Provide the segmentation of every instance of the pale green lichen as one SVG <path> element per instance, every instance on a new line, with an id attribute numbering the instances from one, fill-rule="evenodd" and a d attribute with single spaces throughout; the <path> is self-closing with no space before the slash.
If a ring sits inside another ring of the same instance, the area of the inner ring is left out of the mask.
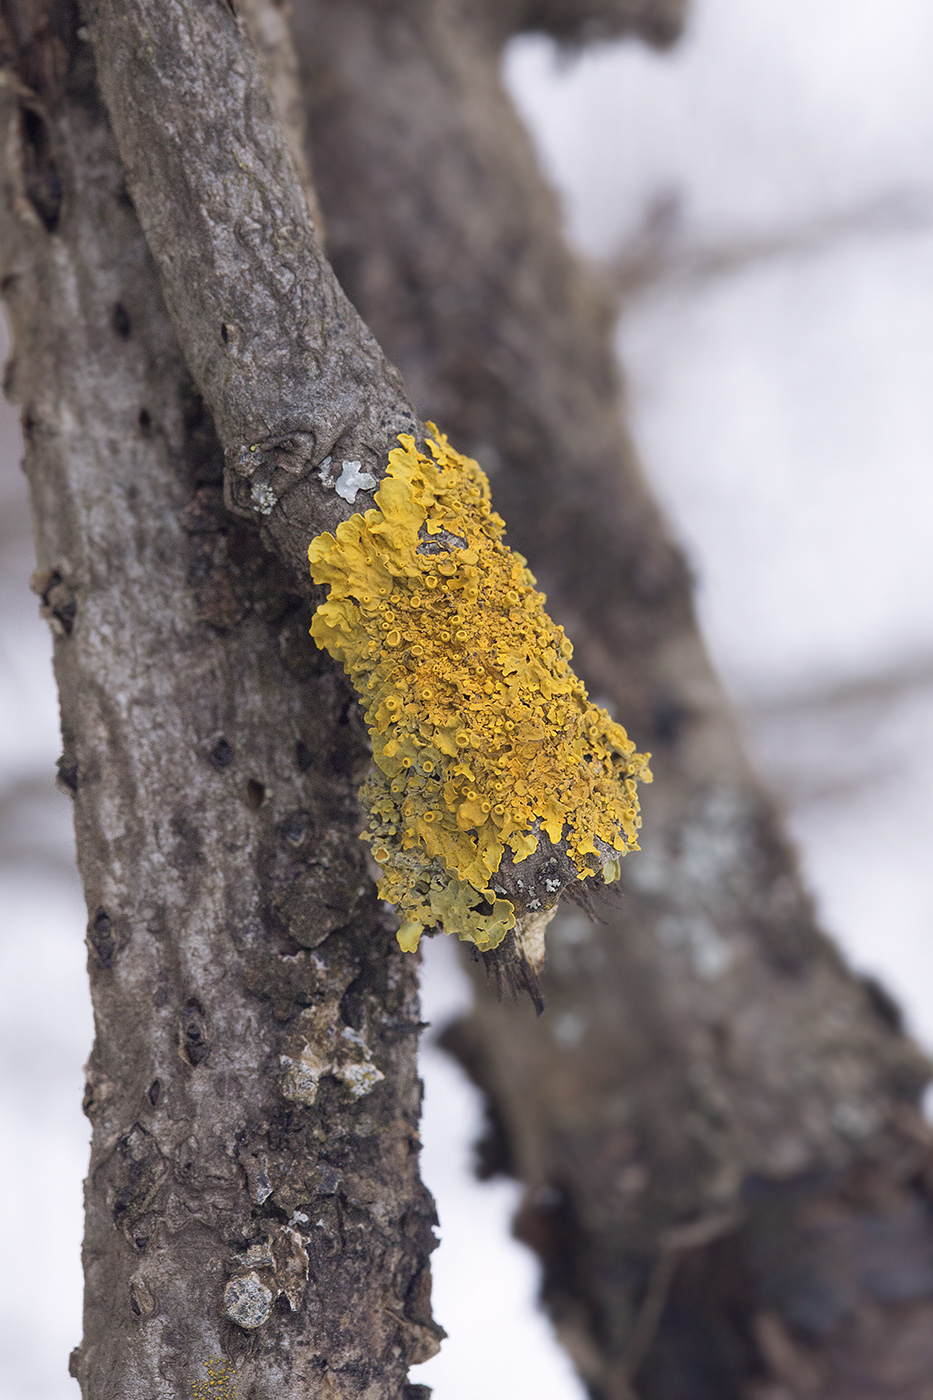
<path id="1" fill-rule="evenodd" d="M 623 728 L 592 703 L 570 667 L 571 643 L 547 615 L 526 561 L 503 543 L 503 520 L 491 510 L 488 481 L 476 462 L 459 454 L 431 424 L 430 458 L 417 450 L 413 437 L 401 435 L 375 499 L 376 507 L 315 538 L 309 550 L 313 579 L 330 586 L 329 598 L 315 612 L 311 632 L 317 643 L 344 664 L 359 693 L 372 738 L 375 769 L 361 790 L 374 857 L 383 870 L 378 892 L 402 913 L 399 943 L 413 951 L 423 930 L 436 924 L 483 949 L 495 947 L 515 924 L 515 908 L 490 885 L 507 853 L 516 864 L 535 852 L 542 832 L 555 845 L 562 843 L 579 877 L 617 878 L 619 857 L 636 848 L 640 820 L 636 783 L 651 781 L 646 755 L 638 754 Z"/>

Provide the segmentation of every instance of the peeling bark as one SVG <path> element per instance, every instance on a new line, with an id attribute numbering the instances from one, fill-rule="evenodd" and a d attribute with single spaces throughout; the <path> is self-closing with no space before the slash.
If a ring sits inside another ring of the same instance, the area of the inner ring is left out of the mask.
<path id="1" fill-rule="evenodd" d="M 562 911 L 549 932 L 548 1016 L 498 1003 L 478 978 L 476 1011 L 447 1040 L 488 1096 L 491 1130 L 482 1149 L 485 1172 L 510 1171 L 526 1185 L 517 1230 L 543 1259 L 545 1301 L 592 1395 L 603 1400 L 766 1400 L 811 1395 L 827 1400 L 921 1400 L 933 1371 L 933 1237 L 929 1208 L 930 1140 L 917 1106 L 929 1070 L 886 995 L 851 974 L 820 930 L 776 813 L 745 759 L 735 723 L 697 633 L 688 574 L 651 499 L 621 422 L 608 307 L 564 245 L 556 202 L 540 178 L 528 140 L 500 85 L 498 31 L 477 11 L 452 3 L 385 7 L 374 0 L 299 0 L 293 26 L 305 73 L 313 151 L 332 260 L 344 287 L 403 372 L 418 411 L 433 413 L 488 470 L 513 543 L 527 556 L 574 643 L 582 675 L 599 701 L 611 702 L 639 744 L 655 748 L 656 787 L 647 795 L 643 853 L 624 863 L 625 901 L 599 925 Z"/>
<path id="2" fill-rule="evenodd" d="M 8 4 L 0 34 L 0 275 L 15 339 L 6 385 L 21 404 L 37 543 L 36 590 L 54 635 L 63 735 L 60 783 L 74 798 L 78 858 L 88 903 L 88 960 L 97 1029 L 84 1102 L 94 1130 L 87 1189 L 85 1336 L 71 1363 L 87 1400 L 208 1394 L 206 1362 L 244 1397 L 326 1396 L 394 1400 L 406 1393 L 406 1366 L 434 1354 L 441 1333 L 430 1317 L 428 1260 L 435 1212 L 418 1176 L 417 961 L 400 953 L 364 865 L 355 792 L 368 756 L 349 685 L 308 640 L 309 609 L 283 566 L 262 547 L 256 527 L 224 509 L 220 442 L 182 359 L 97 90 L 91 52 L 72 4 Z"/>

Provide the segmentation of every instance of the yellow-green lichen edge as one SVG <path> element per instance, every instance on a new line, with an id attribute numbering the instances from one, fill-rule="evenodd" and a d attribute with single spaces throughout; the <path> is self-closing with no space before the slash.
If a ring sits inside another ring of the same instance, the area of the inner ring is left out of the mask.
<path id="1" fill-rule="evenodd" d="M 489 885 L 507 852 L 516 864 L 535 852 L 542 831 L 554 845 L 562 841 L 579 877 L 617 878 L 619 857 L 636 847 L 640 818 L 635 783 L 651 781 L 646 755 L 638 754 L 623 728 L 590 701 L 570 666 L 571 643 L 549 617 L 524 559 L 503 543 L 504 523 L 491 509 L 488 480 L 476 462 L 455 452 L 431 423 L 430 458 L 417 450 L 413 437 L 401 435 L 375 499 L 377 505 L 314 539 L 309 550 L 312 577 L 331 590 L 313 617 L 311 636 L 345 666 L 360 696 L 372 739 L 375 769 L 359 793 L 370 820 L 365 836 L 382 871 L 379 894 L 400 910 L 399 944 L 406 950 L 416 950 L 421 933 L 436 924 L 485 950 L 497 946 L 516 922 L 515 907 Z"/>

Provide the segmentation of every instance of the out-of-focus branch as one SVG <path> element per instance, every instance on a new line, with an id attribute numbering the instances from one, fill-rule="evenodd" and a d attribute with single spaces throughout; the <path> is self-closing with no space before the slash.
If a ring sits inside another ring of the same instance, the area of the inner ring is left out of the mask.
<path id="1" fill-rule="evenodd" d="M 724 1395 L 793 1394 L 792 1377 L 808 1376 L 820 1400 L 842 1395 L 857 1363 L 862 1381 L 903 1366 L 903 1395 L 915 1396 L 929 1371 L 933 1281 L 917 1264 L 933 1247 L 928 1217 L 929 1140 L 917 1107 L 928 1066 L 901 1030 L 893 1004 L 851 975 L 820 930 L 772 806 L 748 767 L 729 708 L 699 641 L 686 578 L 618 418 L 618 383 L 610 345 L 611 310 L 564 247 L 556 205 L 540 178 L 526 137 L 499 84 L 499 48 L 453 4 L 383 6 L 374 0 L 300 0 L 293 17 L 308 88 L 317 173 L 335 266 L 356 303 L 403 369 L 417 405 L 431 404 L 490 470 L 515 543 L 535 562 L 552 605 L 573 634 L 590 689 L 617 706 L 658 765 L 639 856 L 630 862 L 623 905 L 598 926 L 571 912 L 554 923 L 545 1018 L 495 1002 L 479 982 L 477 1009 L 447 1039 L 489 1098 L 486 1168 L 514 1173 L 525 1186 L 518 1230 L 542 1257 L 549 1309 L 594 1398 L 721 1400 Z M 883 1242 L 885 1268 L 874 1272 L 874 1237 Z"/>
<path id="2" fill-rule="evenodd" d="M 55 797 L 48 774 L 32 774 L 9 782 L 0 788 L 0 865 L 18 871 L 25 868 L 38 874 L 74 875 L 73 851 L 69 849 L 71 843 L 63 840 L 63 822 L 67 822 L 69 814 L 49 810 Z"/>
<path id="3" fill-rule="evenodd" d="M 502 38 L 524 31 L 544 32 L 565 45 L 572 46 L 633 35 L 657 47 L 668 47 L 682 34 L 687 10 L 687 0 L 478 0 Z"/>
<path id="4" fill-rule="evenodd" d="M 902 728 L 903 742 L 889 739 L 891 722 L 902 711 L 913 714 L 916 702 L 933 691 L 933 658 L 921 656 L 915 660 L 884 671 L 828 685 L 802 689 L 779 696 L 739 699 L 740 711 L 757 756 L 775 791 L 787 805 L 800 809 L 823 803 L 840 803 L 869 789 L 878 790 L 901 781 L 907 768 L 913 763 L 917 745 L 916 734 Z M 866 761 L 866 755 L 883 755 L 881 761 Z"/>
<path id="5" fill-rule="evenodd" d="M 602 272 L 608 295 L 624 305 L 641 296 L 696 287 L 770 263 L 824 253 L 848 239 L 880 239 L 928 232 L 933 225 L 933 194 L 921 188 L 888 191 L 839 211 L 821 214 L 759 235 L 707 243 L 692 241 L 685 227 L 681 200 L 675 192 L 661 195 L 649 204 L 640 225 Z"/>
<path id="6" fill-rule="evenodd" d="M 902 701 L 933 686 L 933 656 L 922 655 L 912 660 L 877 672 L 827 684 L 808 687 L 773 696 L 748 697 L 740 702 L 743 713 L 754 723 L 799 719 L 826 719 L 844 709 L 872 713 Z"/>

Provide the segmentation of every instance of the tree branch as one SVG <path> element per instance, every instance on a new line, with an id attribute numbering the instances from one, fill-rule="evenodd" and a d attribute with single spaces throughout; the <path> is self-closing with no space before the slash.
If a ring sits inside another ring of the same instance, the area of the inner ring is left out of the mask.
<path id="1" fill-rule="evenodd" d="M 687 10 L 687 0 L 491 0 L 483 0 L 489 21 L 504 38 L 523 32 L 539 32 L 547 34 L 564 44 L 574 46 L 634 35 L 657 47 L 668 47 L 682 34 Z"/>
<path id="2" fill-rule="evenodd" d="M 350 502 L 338 496 L 320 469 L 327 459 L 356 461 L 378 482 L 399 432 L 421 434 L 400 380 L 340 288 L 313 233 L 305 198 L 249 38 L 229 5 L 172 0 L 154 7 L 145 0 L 94 0 L 85 7 L 103 92 L 123 160 L 129 190 L 162 280 L 165 298 L 191 372 L 212 410 L 225 457 L 226 488 L 232 508 L 256 515 L 308 590 L 306 555 L 309 540 L 372 502 L 371 490 Z"/>
<path id="3" fill-rule="evenodd" d="M 842 210 L 813 216 L 760 234 L 703 244 L 691 242 L 684 224 L 682 205 L 676 192 L 670 191 L 649 202 L 639 227 L 602 271 L 608 295 L 624 307 L 638 297 L 664 290 L 678 291 L 702 287 L 717 280 L 782 261 L 831 252 L 846 238 L 888 237 L 928 231 L 933 220 L 933 203 L 927 190 L 903 188 L 882 193 Z"/>
<path id="4" fill-rule="evenodd" d="M 308 162 L 306 120 L 296 56 L 293 47 L 284 3 L 280 0 L 239 0 L 238 9 L 258 59 L 261 73 L 280 124 L 307 203 L 312 226 L 320 245 L 324 244 L 323 223 Z"/>

